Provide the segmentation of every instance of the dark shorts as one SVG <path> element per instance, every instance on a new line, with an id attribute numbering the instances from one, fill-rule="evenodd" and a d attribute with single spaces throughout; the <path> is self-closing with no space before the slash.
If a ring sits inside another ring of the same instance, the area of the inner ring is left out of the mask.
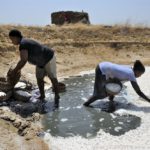
<path id="1" fill-rule="evenodd" d="M 95 78 L 94 89 L 93 96 L 97 96 L 95 97 L 102 99 L 108 96 L 107 95 L 105 88 L 106 80 L 106 79 L 105 75 L 102 75 L 102 73 L 99 67 L 99 66 L 98 64 L 95 70 Z"/>

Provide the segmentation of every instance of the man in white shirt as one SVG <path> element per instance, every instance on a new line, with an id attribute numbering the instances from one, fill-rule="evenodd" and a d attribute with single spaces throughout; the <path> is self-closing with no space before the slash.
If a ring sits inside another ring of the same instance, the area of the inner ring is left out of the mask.
<path id="1" fill-rule="evenodd" d="M 104 98 L 109 97 L 110 103 L 110 111 L 114 111 L 115 109 L 114 102 L 113 104 L 114 95 L 111 95 L 107 93 L 105 88 L 106 82 L 110 79 L 116 79 L 120 81 L 130 81 L 132 85 L 132 86 L 138 95 L 147 101 L 150 102 L 150 100 L 140 89 L 137 83 L 136 78 L 140 77 L 145 71 L 145 68 L 143 64 L 138 60 L 136 60 L 134 64 L 133 68 L 129 66 L 122 65 L 116 64 L 109 62 L 103 62 L 98 64 L 95 71 L 95 77 L 94 90 L 93 95 L 89 98 L 87 102 L 84 103 L 84 106 L 88 106 L 93 102 L 99 99 L 103 99 Z"/>

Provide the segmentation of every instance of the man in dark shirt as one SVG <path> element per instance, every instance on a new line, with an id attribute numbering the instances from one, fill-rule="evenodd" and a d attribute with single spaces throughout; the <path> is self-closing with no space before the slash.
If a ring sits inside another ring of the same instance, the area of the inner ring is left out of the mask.
<path id="1" fill-rule="evenodd" d="M 20 59 L 13 71 L 11 73 L 12 78 L 14 76 L 23 68 L 27 61 L 32 64 L 36 66 L 36 74 L 37 82 L 40 92 L 41 95 L 40 95 L 39 99 L 43 100 L 45 98 L 44 85 L 44 79 L 45 75 L 48 75 L 52 83 L 53 88 L 55 93 L 55 107 L 58 108 L 59 106 L 59 98 L 58 86 L 58 82 L 56 74 L 56 60 L 55 55 L 53 50 L 43 45 L 42 45 L 36 41 L 29 39 L 24 39 L 20 31 L 14 29 L 9 32 L 9 37 L 13 44 L 15 45 L 19 45 Z"/>

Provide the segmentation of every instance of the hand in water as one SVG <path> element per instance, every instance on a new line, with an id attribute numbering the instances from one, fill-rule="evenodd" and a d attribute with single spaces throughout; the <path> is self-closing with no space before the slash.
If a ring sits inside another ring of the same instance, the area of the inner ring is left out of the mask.
<path id="1" fill-rule="evenodd" d="M 86 101 L 83 105 L 86 107 L 95 108 L 91 105 L 89 105 Z"/>

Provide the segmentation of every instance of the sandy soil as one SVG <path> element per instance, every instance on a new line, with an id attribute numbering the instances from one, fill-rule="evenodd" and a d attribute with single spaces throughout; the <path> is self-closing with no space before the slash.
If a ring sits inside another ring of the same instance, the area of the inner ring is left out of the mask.
<path id="1" fill-rule="evenodd" d="M 47 145 L 39 138 L 37 137 L 33 137 L 33 139 L 29 140 L 19 135 L 18 136 L 17 130 L 10 122 L 0 119 L 0 134 L 1 132 L 0 141 L 0 150 L 32 150 L 30 149 L 35 150 L 47 150 L 49 149 Z"/>
<path id="2" fill-rule="evenodd" d="M 59 80 L 64 77 L 72 75 L 76 75 L 82 71 L 86 71 L 88 70 L 95 69 L 95 66 L 101 61 L 110 61 L 118 63 L 127 64 L 132 64 L 136 59 L 140 59 L 145 65 L 150 65 L 150 43 L 149 45 L 150 37 L 150 29 L 146 28 L 114 27 L 109 28 L 100 26 L 79 26 L 72 27 L 74 26 L 54 27 L 35 27 L 13 26 L 0 26 L 0 64 L 0 72 L 1 76 L 5 76 L 10 66 L 11 65 L 16 63 L 19 59 L 18 51 L 17 50 L 18 48 L 12 45 L 9 40 L 7 35 L 9 30 L 13 28 L 17 28 L 24 32 L 25 37 L 33 38 L 38 40 L 53 48 L 56 52 L 57 58 L 57 74 Z M 17 150 L 24 149 L 26 150 L 31 149 L 42 150 L 46 150 L 47 148 L 46 144 L 41 140 L 36 137 L 28 141 L 24 138 L 19 136 L 16 132 L 15 128 L 7 122 L 0 120 L 0 134 L 1 132 L 0 141 L 0 150 L 8 149 Z M 35 67 L 29 64 L 25 64 L 27 65 L 22 69 L 22 75 L 25 79 L 30 81 L 36 84 L 35 73 Z M 48 85 L 50 84 L 49 78 L 44 78 Z M 124 42 L 120 44 L 113 43 L 116 42 Z M 129 42 L 133 41 L 133 43 Z"/>

